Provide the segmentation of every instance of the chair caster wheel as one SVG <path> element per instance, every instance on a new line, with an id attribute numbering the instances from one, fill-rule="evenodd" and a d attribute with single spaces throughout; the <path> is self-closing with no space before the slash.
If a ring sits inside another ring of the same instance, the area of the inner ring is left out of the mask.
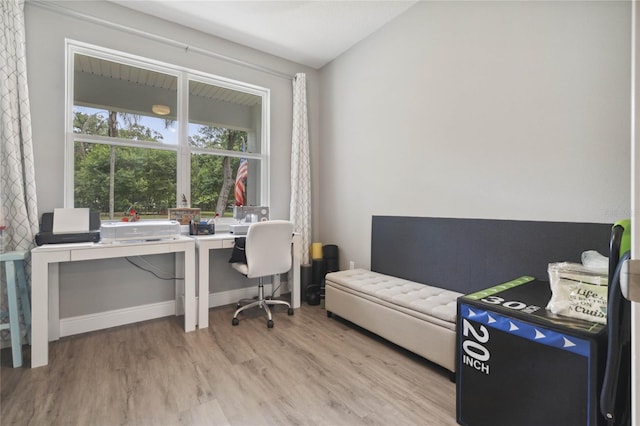
<path id="1" fill-rule="evenodd" d="M 272 320 L 268 320 L 267 323 L 267 327 L 269 328 L 273 328 L 274 326 L 274 324 Z"/>
<path id="2" fill-rule="evenodd" d="M 293 315 L 294 313 L 294 309 L 292 308 L 288 308 L 288 311 L 287 312 L 289 316 Z"/>
<path id="3" fill-rule="evenodd" d="M 233 326 L 237 326 L 239 323 L 239 322 L 238 318 L 233 318 L 232 320 L 232 324 Z"/>

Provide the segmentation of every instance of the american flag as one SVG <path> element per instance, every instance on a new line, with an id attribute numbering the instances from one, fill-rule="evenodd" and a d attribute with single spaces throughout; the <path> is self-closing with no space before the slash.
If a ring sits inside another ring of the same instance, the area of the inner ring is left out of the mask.
<path id="1" fill-rule="evenodd" d="M 248 175 L 248 164 L 247 160 L 243 158 L 240 161 L 235 182 L 235 186 L 234 190 L 235 194 L 235 202 L 237 206 L 244 206 L 244 200 L 245 186 L 244 181 Z"/>

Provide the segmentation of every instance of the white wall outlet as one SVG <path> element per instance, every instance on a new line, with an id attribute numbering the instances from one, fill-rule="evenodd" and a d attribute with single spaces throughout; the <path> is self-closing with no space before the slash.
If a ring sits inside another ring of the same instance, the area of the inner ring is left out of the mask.
<path id="1" fill-rule="evenodd" d="M 355 269 L 355 262 L 353 261 L 349 261 L 349 269 L 351 270 Z"/>

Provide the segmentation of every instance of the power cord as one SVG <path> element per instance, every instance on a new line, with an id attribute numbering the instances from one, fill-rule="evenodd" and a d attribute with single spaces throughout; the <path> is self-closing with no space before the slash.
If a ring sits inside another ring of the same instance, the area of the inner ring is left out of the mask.
<path id="1" fill-rule="evenodd" d="M 152 268 L 157 270 L 157 268 L 149 262 L 140 256 L 135 257 L 142 260 L 149 265 L 149 269 L 146 268 L 136 263 L 129 257 L 124 257 L 128 262 L 139 269 L 152 274 L 157 278 L 164 280 L 184 280 L 184 277 L 174 277 L 176 276 L 169 277 L 165 277 L 160 275 L 151 269 Z"/>
<path id="2" fill-rule="evenodd" d="M 272 289 L 271 297 L 272 299 L 276 297 L 275 296 L 276 293 L 279 289 L 281 285 L 281 283 L 274 289 Z"/>
<path id="3" fill-rule="evenodd" d="M 275 298 L 275 295 L 277 291 L 278 291 L 282 284 L 282 278 L 279 282 L 278 286 L 272 289 L 271 297 L 272 299 Z"/>

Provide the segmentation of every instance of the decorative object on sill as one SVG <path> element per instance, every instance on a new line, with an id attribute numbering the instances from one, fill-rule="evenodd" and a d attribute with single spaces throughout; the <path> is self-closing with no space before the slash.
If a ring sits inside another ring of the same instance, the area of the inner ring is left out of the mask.
<path id="1" fill-rule="evenodd" d="M 125 214 L 126 216 L 122 218 L 123 223 L 124 222 L 136 222 L 140 220 L 140 217 L 137 211 L 134 207 L 135 206 L 131 206 Z"/>
<path id="2" fill-rule="evenodd" d="M 201 216 L 201 208 L 188 208 L 168 208 L 168 219 L 173 220 L 179 221 L 181 225 L 190 225 L 191 221 L 197 218 L 198 223 Z"/>

